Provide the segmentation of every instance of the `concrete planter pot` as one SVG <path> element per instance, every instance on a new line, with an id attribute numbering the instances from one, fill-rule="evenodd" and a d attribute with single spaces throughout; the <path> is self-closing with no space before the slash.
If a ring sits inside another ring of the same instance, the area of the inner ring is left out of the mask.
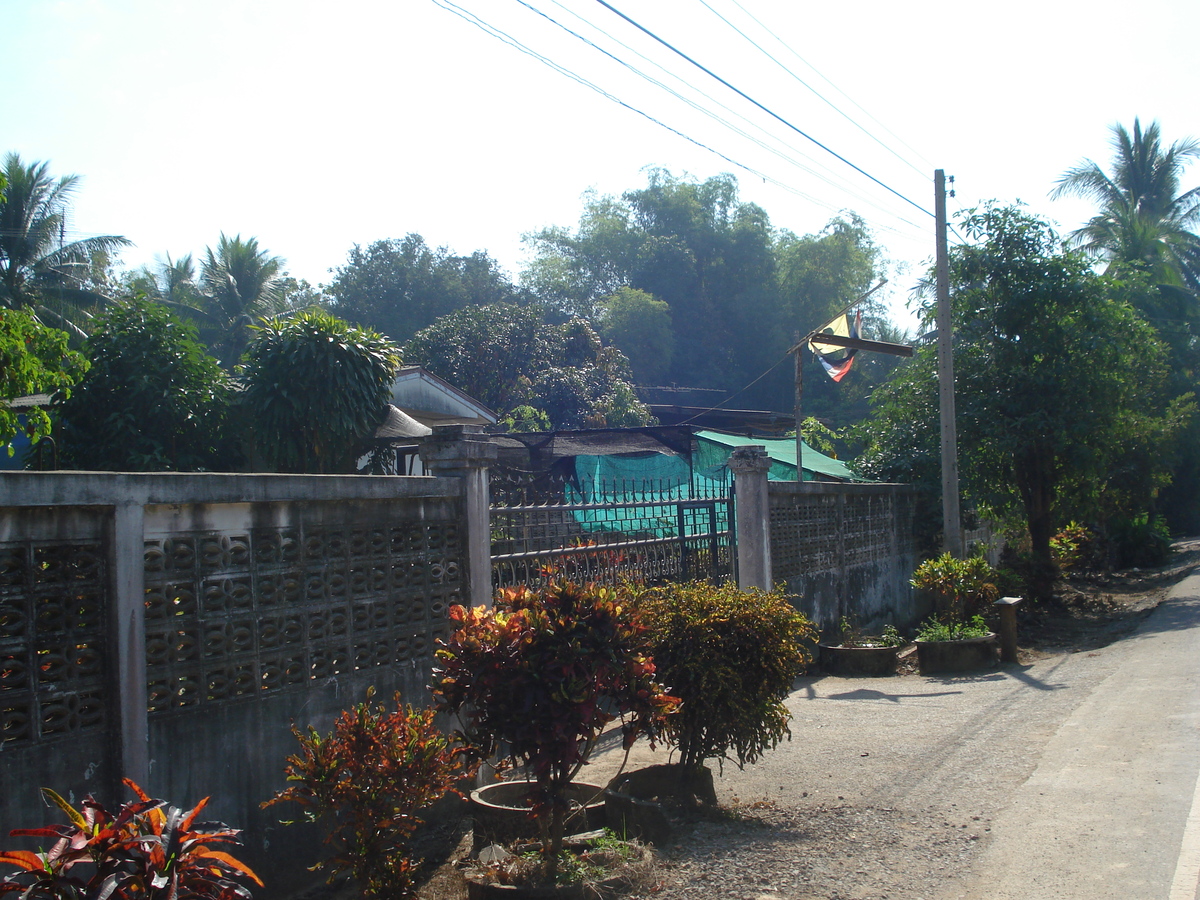
<path id="1" fill-rule="evenodd" d="M 820 645 L 820 661 L 822 669 L 828 673 L 844 676 L 866 676 L 877 677 L 895 674 L 899 647 L 870 646 Z"/>
<path id="2" fill-rule="evenodd" d="M 474 828 L 473 844 L 476 851 L 489 844 L 506 845 L 516 841 L 539 839 L 537 823 L 530 815 L 530 781 L 509 781 L 489 785 L 470 792 L 469 810 L 473 818 Z M 605 827 L 605 787 L 584 782 L 574 782 L 566 787 L 565 793 L 573 811 L 566 821 L 567 834 L 595 830 Z"/>
<path id="3" fill-rule="evenodd" d="M 698 805 L 716 807 L 716 798 L 711 769 L 701 766 L 687 769 L 677 764 L 662 764 L 648 767 L 620 775 L 611 782 L 605 793 L 606 816 L 610 827 L 619 834 L 637 838 L 647 843 L 661 845 L 671 838 L 678 825 L 681 811 Z"/>
<path id="4" fill-rule="evenodd" d="M 973 671 L 992 667 L 996 665 L 997 657 L 997 641 L 994 632 L 982 637 L 949 641 L 916 641 L 920 674 L 929 674 Z"/>

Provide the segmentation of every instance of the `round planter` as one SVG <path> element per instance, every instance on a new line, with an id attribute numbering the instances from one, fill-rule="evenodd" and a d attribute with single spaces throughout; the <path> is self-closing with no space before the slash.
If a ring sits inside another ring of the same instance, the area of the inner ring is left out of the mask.
<path id="1" fill-rule="evenodd" d="M 987 636 L 953 641 L 916 641 L 920 673 L 925 674 L 971 671 L 993 667 L 996 663 L 997 646 L 995 634 L 990 632 Z"/>
<path id="2" fill-rule="evenodd" d="M 539 835 L 536 821 L 531 817 L 529 799 L 530 783 L 526 781 L 498 782 L 470 792 L 469 806 L 474 825 L 473 843 L 476 850 L 493 843 L 505 845 L 516 841 L 537 839 Z M 566 787 L 565 794 L 574 811 L 566 820 L 566 832 L 570 834 L 598 829 L 605 826 L 605 790 L 603 786 L 582 782 L 574 782 Z"/>
<path id="3" fill-rule="evenodd" d="M 866 646 L 820 645 L 820 658 L 822 667 L 827 673 L 845 676 L 886 676 L 895 674 L 898 647 Z"/>
<path id="4" fill-rule="evenodd" d="M 689 770 L 677 764 L 662 764 L 648 767 L 619 776 L 611 782 L 605 793 L 606 814 L 610 828 L 622 836 L 639 839 L 647 843 L 661 845 L 668 840 L 676 829 L 680 810 L 698 805 L 717 806 L 711 770 L 701 766 Z"/>

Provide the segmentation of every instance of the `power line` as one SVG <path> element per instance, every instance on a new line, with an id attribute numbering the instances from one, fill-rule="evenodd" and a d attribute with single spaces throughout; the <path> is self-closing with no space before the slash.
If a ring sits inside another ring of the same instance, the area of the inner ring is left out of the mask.
<path id="1" fill-rule="evenodd" d="M 932 218 L 934 214 L 853 163 L 772 110 L 742 91 L 659 36 L 615 8 L 605 0 L 595 1 L 625 21 L 742 97 L 746 100 L 784 125 L 802 136 L 881 187 Z"/>
<path id="2" fill-rule="evenodd" d="M 780 189 L 835 212 L 836 207 L 820 201 L 796 188 L 734 158 L 673 127 L 605 90 L 598 85 L 534 49 L 468 10 L 449 0 L 432 0 L 435 4 L 469 22 L 484 32 L 535 59 L 553 70 L 590 89 L 604 97 L 710 153 L 736 167 L 772 184 Z M 883 225 L 875 225 L 881 230 L 899 234 L 899 230 Z M 919 230 L 919 226 L 902 218 L 896 217 L 906 224 Z"/>
<path id="3" fill-rule="evenodd" d="M 838 184 L 780 150 L 755 137 L 726 119 L 595 43 L 524 0 L 515 0 L 522 6 L 553 24 L 635 74 L 665 91 L 677 99 L 786 162 L 833 187 L 850 194 L 863 203 L 874 207 L 885 215 L 897 215 L 878 204 L 873 199 L 860 193 L 830 170 L 821 166 Z M 558 0 L 553 0 L 555 4 L 619 45 L 674 78 L 681 81 L 680 77 L 577 13 L 568 9 Z M 697 87 L 689 84 L 690 88 L 698 92 L 701 96 L 731 113 L 770 137 L 775 138 L 763 128 Z M 836 213 L 839 208 L 802 192 L 795 191 L 799 196 Z M 798 149 L 782 141 L 783 146 L 798 153 Z M 898 216 L 902 222 L 913 227 L 920 227 Z M 814 160 L 813 165 L 821 165 Z"/>
<path id="4" fill-rule="evenodd" d="M 698 1 L 723 22 L 795 80 L 841 116 L 898 159 L 919 174 L 926 175 L 923 171 L 873 134 L 844 111 L 801 78 L 793 71 L 713 7 L 705 0 Z"/>
<path id="5" fill-rule="evenodd" d="M 866 116 L 927 165 L 929 169 L 937 168 L 918 151 L 893 132 L 882 122 L 847 94 L 830 79 L 781 39 L 768 27 L 748 10 L 737 0 L 729 0 L 794 57 L 801 62 Z"/>

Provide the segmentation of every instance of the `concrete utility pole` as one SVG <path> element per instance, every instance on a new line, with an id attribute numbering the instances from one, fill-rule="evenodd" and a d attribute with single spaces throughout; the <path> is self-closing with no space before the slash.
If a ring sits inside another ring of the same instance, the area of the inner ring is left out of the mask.
<path id="1" fill-rule="evenodd" d="M 936 273 L 939 399 L 941 431 L 941 454 L 942 474 L 944 549 L 956 558 L 962 558 L 964 551 L 960 514 L 954 385 L 952 328 L 949 287 L 947 239 L 946 195 L 944 170 L 938 168 L 935 173 Z"/>
<path id="2" fill-rule="evenodd" d="M 802 450 L 803 446 L 801 423 L 803 381 L 802 370 L 803 366 L 801 349 L 802 345 L 800 333 L 794 331 L 795 398 L 794 413 L 796 425 L 796 438 L 797 482 L 803 482 Z"/>

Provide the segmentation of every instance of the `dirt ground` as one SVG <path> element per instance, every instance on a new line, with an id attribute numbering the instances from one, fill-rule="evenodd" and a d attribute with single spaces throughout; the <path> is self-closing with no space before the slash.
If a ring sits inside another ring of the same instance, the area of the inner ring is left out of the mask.
<path id="1" fill-rule="evenodd" d="M 1061 582 L 1054 602 L 1019 612 L 1020 659 L 1024 664 L 1054 655 L 1094 650 L 1130 634 L 1164 598 L 1168 589 L 1200 565 L 1200 538 L 1178 542 L 1173 560 L 1164 568 L 1107 573 L 1080 573 Z M 459 861 L 470 853 L 471 836 L 468 818 L 426 830 L 418 852 L 425 858 L 419 900 L 465 900 L 467 893 Z M 807 865 L 819 865 L 826 855 L 831 866 L 843 865 L 847 851 L 843 837 L 852 823 L 831 820 L 828 829 L 816 829 L 810 813 L 806 825 L 816 838 L 826 833 L 828 842 L 816 841 L 806 848 Z M 714 829 L 722 833 L 721 841 L 731 840 L 727 832 L 731 824 L 737 832 L 778 826 L 774 819 L 786 815 L 786 810 L 725 810 L 725 822 L 696 822 L 699 837 Z M 351 900 L 354 894 L 345 887 L 338 891 L 326 887 L 310 900 Z M 712 880 L 696 884 L 697 896 L 713 896 L 721 890 Z M 674 894 L 692 896 L 690 888 L 677 885 Z M 679 867 L 679 861 L 663 860 L 666 871 Z M 915 658 L 911 667 L 901 669 L 901 676 L 915 673 Z M 758 896 L 772 896 L 769 886 Z M 645 896 L 655 896 L 658 892 L 651 887 Z M 712 874 L 700 874 L 700 879 L 710 879 Z M 733 824 L 745 818 L 742 828 Z"/>

